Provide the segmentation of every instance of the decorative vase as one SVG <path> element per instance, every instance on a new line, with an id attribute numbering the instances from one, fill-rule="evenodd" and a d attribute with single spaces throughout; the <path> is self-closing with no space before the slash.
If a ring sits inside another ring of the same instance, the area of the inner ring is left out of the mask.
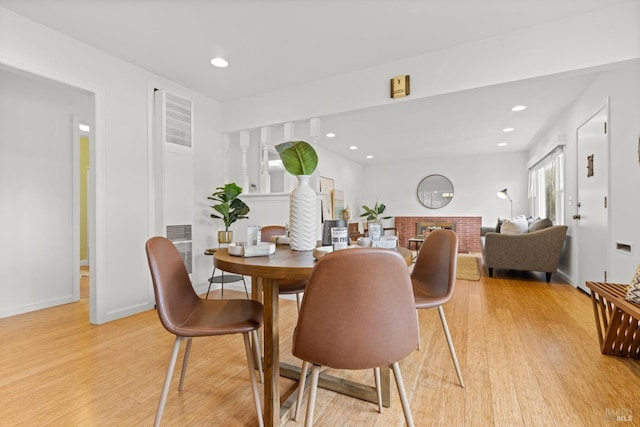
<path id="1" fill-rule="evenodd" d="M 219 231 L 217 232 L 218 242 L 220 244 L 228 244 L 232 242 L 233 240 L 233 231 Z"/>
<path id="2" fill-rule="evenodd" d="M 290 217 L 289 226 L 290 246 L 292 250 L 301 251 L 306 251 L 313 250 L 317 245 L 317 232 L 316 193 L 309 184 L 310 175 L 297 175 L 298 185 L 290 194 Z"/>
<path id="3" fill-rule="evenodd" d="M 343 210 L 341 214 L 342 218 L 342 219 L 348 221 L 351 217 L 350 209 L 348 207 L 344 209 Z"/>

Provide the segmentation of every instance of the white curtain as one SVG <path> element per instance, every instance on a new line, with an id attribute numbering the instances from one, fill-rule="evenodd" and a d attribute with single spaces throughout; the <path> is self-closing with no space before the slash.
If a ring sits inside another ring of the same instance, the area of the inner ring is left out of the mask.
<path id="1" fill-rule="evenodd" d="M 531 213 L 533 217 L 542 217 L 553 216 L 555 224 L 560 224 L 564 223 L 564 153 L 563 146 L 558 146 L 529 168 L 528 195 L 530 202 Z M 547 187 L 545 171 L 552 170 L 553 179 L 552 184 L 555 195 L 555 203 L 548 208 L 554 212 L 547 212 Z"/>

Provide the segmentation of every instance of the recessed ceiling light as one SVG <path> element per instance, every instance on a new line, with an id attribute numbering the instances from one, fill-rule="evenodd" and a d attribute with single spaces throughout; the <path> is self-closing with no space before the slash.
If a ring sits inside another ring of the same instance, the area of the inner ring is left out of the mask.
<path id="1" fill-rule="evenodd" d="M 367 159 L 371 159 L 375 156 L 371 155 L 367 155 L 366 157 Z"/>
<path id="2" fill-rule="evenodd" d="M 505 132 L 513 132 L 515 129 L 511 127 L 506 127 L 508 128 L 504 128 L 503 131 L 503 132 L 507 133 Z"/>
<path id="3" fill-rule="evenodd" d="M 506 142 L 502 142 L 500 143 L 496 144 L 501 147 L 508 145 Z"/>
<path id="4" fill-rule="evenodd" d="M 218 57 L 211 59 L 211 64 L 216 67 L 223 68 L 227 67 L 230 64 L 225 59 Z"/>
<path id="5" fill-rule="evenodd" d="M 348 148 L 351 150 L 357 150 L 358 148 L 357 146 L 353 145 Z"/>
<path id="6" fill-rule="evenodd" d="M 330 132 L 326 134 L 326 137 L 330 138 L 334 138 L 336 136 L 335 133 Z"/>
<path id="7" fill-rule="evenodd" d="M 517 105 L 512 108 L 512 111 L 516 112 L 521 111 L 527 108 L 526 106 L 522 105 Z"/>

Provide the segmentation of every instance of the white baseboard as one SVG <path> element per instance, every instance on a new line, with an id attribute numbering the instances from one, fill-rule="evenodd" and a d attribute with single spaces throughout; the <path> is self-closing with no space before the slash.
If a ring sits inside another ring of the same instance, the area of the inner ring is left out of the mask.
<path id="1" fill-rule="evenodd" d="M 573 283 L 573 279 L 564 273 L 563 271 L 557 270 L 556 273 L 559 276 L 566 282 L 570 285 L 574 287 L 578 287 Z"/>
<path id="2" fill-rule="evenodd" d="M 74 301 L 72 295 L 68 295 L 60 297 L 44 300 L 20 306 L 8 307 L 0 310 L 0 318 L 2 318 L 30 312 L 34 311 L 53 307 L 64 304 L 70 303 Z"/>

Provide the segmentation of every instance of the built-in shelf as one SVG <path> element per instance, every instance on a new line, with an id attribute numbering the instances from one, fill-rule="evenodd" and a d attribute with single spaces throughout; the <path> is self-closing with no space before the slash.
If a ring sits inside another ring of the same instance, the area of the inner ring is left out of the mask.
<path id="1" fill-rule="evenodd" d="M 284 200 L 289 201 L 290 197 L 290 193 L 244 193 L 240 195 L 240 198 L 252 200 L 266 200 L 271 201 Z M 321 198 L 325 193 L 316 193 L 317 198 Z"/>

